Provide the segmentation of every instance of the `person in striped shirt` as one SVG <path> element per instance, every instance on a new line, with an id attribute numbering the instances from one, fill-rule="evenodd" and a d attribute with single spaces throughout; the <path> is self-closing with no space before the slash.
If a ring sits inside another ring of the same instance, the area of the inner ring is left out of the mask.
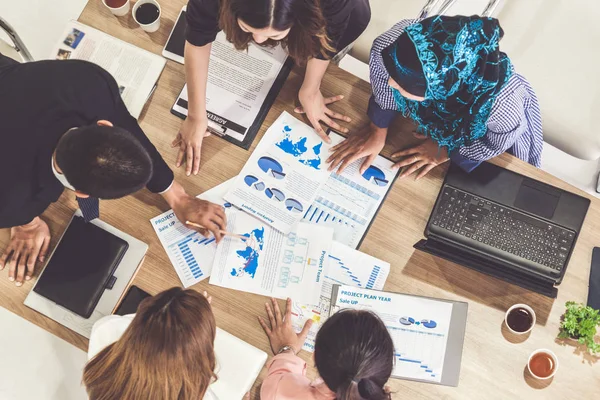
<path id="1" fill-rule="evenodd" d="M 499 51 L 499 42 L 504 34 L 497 19 L 474 16 L 435 16 L 421 20 L 402 20 L 376 39 L 371 50 L 370 71 L 373 95 L 370 100 L 367 112 L 371 122 L 367 131 L 352 135 L 334 148 L 329 161 L 331 171 L 339 166 L 339 174 L 351 163 L 364 157 L 360 170 L 364 172 L 383 148 L 391 122 L 400 113 L 416 122 L 417 130 L 414 134 L 423 141 L 417 146 L 393 153 L 394 160 L 403 157 L 395 164 L 396 168 L 406 167 L 400 177 L 416 174 L 416 179 L 420 179 L 438 165 L 450 160 L 469 172 L 483 162 L 507 151 L 536 167 L 540 166 L 543 141 L 542 123 L 538 101 L 533 89 L 524 77 L 516 73 L 508 55 Z"/>

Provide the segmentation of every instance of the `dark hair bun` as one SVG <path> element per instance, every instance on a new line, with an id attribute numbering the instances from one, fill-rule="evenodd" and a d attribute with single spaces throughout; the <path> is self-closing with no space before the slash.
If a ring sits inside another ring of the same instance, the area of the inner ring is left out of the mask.
<path id="1" fill-rule="evenodd" d="M 366 400 L 385 400 L 390 399 L 390 395 L 385 392 L 384 388 L 372 380 L 368 378 L 361 378 L 358 383 L 358 391 L 361 397 Z"/>

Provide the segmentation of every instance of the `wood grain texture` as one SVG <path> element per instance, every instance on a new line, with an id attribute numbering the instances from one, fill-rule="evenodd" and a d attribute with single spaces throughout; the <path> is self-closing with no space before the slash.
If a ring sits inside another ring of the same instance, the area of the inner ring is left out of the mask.
<path id="1" fill-rule="evenodd" d="M 502 281 L 414 250 L 412 246 L 421 238 L 447 167 L 437 168 L 418 183 L 409 178 L 397 181 L 374 222 L 360 250 L 391 263 L 393 267 L 384 290 L 469 302 L 469 311 L 459 388 L 454 388 L 397 380 L 390 381 L 395 398 L 428 399 L 590 399 L 596 397 L 600 386 L 600 366 L 597 359 L 582 353 L 580 348 L 555 340 L 565 301 L 586 301 L 592 247 L 600 244 L 600 201 L 509 155 L 503 155 L 492 161 L 499 165 L 590 198 L 592 203 L 557 299 L 551 300 Z M 103 220 L 149 244 L 147 257 L 133 283 L 152 294 L 181 284 L 148 220 L 169 208 L 160 197 L 143 190 L 121 200 L 102 201 L 100 214 Z M 238 174 L 264 132 L 283 111 L 293 112 L 304 70 L 297 68 L 291 74 L 269 113 L 257 138 L 248 152 L 214 136 L 204 139 L 200 175 L 187 178 L 182 169 L 175 170 L 176 179 L 192 194 L 198 194 Z M 207 290 L 213 297 L 213 307 L 219 327 L 270 353 L 267 339 L 255 317 L 264 313 L 265 297 L 212 286 L 206 280 L 194 286 L 194 290 Z M 181 124 L 181 120 L 170 114 L 170 109 L 184 83 L 184 67 L 169 60 L 157 88 L 140 118 L 142 127 L 170 166 L 174 166 L 177 152 L 169 146 Z M 131 16 L 116 18 L 105 9 L 100 0 L 90 0 L 79 21 L 159 55 L 184 0 L 161 1 L 163 13 L 161 30 L 149 35 L 137 27 Z M 348 126 L 354 132 L 369 123 L 365 113 L 371 89 L 367 83 L 331 65 L 322 85 L 324 96 L 343 94 L 346 98 L 333 106 L 334 110 L 349 115 L 353 121 Z M 83 349 L 87 348 L 87 340 L 24 306 L 23 301 L 32 286 L 31 281 L 19 289 L 3 276 L 0 280 L 0 305 Z M 502 327 L 505 309 L 517 302 L 529 303 L 538 314 L 538 324 L 524 342 L 519 342 Z M 536 382 L 525 373 L 525 364 L 530 353 L 537 348 L 550 348 L 557 354 L 560 362 L 559 371 L 552 381 L 543 385 Z M 49 224 L 53 236 L 52 247 L 77 206 L 72 195 L 66 190 L 58 202 L 50 206 L 42 216 Z M 389 142 L 382 154 L 387 155 L 412 143 L 412 124 L 399 118 L 392 127 Z M 309 363 L 308 376 L 316 377 L 311 355 L 302 351 L 301 356 Z M 252 399 L 258 399 L 258 388 L 266 373 L 264 368 L 252 392 Z M 8 244 L 9 231 L 0 232 L 0 250 Z"/>

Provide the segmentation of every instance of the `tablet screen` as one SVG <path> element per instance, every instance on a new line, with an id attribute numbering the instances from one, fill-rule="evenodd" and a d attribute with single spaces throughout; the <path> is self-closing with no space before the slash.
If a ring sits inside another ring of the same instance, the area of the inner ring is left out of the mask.
<path id="1" fill-rule="evenodd" d="M 185 40 L 186 26 L 186 14 L 185 10 L 182 10 L 176 23 L 175 27 L 174 27 L 168 42 L 165 47 L 165 50 L 169 52 L 177 55 L 183 57 L 184 55 Z"/>

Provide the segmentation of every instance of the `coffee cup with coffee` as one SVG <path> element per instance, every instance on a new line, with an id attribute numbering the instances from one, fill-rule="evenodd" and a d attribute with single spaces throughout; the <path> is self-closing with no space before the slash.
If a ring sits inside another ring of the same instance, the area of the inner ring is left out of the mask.
<path id="1" fill-rule="evenodd" d="M 123 16 L 128 14 L 130 10 L 130 0 L 102 0 L 103 4 L 110 10 L 110 12 L 116 16 Z"/>
<path id="2" fill-rule="evenodd" d="M 508 309 L 505 315 L 505 323 L 508 329 L 514 334 L 521 335 L 528 333 L 532 330 L 536 322 L 536 315 L 533 309 L 529 306 L 525 304 L 515 304 Z"/>
<path id="3" fill-rule="evenodd" d="M 134 6 L 132 12 L 134 20 L 138 23 L 143 30 L 150 33 L 155 32 L 160 28 L 160 24 L 161 8 L 159 4 L 156 0 L 138 0 Z"/>
<path id="4" fill-rule="evenodd" d="M 551 351 L 547 349 L 538 349 L 530 355 L 527 366 L 529 372 L 535 379 L 546 380 L 552 378 L 555 374 L 558 368 L 558 360 L 556 355 Z"/>

